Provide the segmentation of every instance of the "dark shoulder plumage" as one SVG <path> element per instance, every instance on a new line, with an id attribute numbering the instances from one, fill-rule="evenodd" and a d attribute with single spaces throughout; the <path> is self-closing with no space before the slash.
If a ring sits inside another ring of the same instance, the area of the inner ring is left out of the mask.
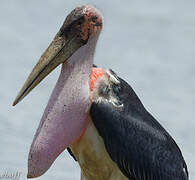
<path id="1" fill-rule="evenodd" d="M 150 179 L 159 180 L 188 180 L 188 174 L 186 165 L 180 150 L 176 143 L 169 134 L 158 122 L 144 107 L 140 100 L 130 85 L 116 75 L 113 71 L 108 71 L 107 78 L 103 78 L 98 83 L 95 94 L 93 94 L 93 102 L 90 109 L 90 114 L 96 128 L 103 139 L 107 150 L 111 158 L 118 166 L 125 176 L 132 180 L 152 180 Z"/>

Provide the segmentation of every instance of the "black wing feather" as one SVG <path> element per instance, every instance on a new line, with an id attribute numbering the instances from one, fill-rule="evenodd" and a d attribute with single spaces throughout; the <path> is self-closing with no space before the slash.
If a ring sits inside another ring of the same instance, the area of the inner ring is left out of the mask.
<path id="1" fill-rule="evenodd" d="M 119 88 L 117 89 L 116 94 L 119 100 L 123 105 L 123 107 L 118 107 L 109 101 L 93 102 L 91 106 L 90 113 L 95 126 L 103 139 L 107 150 L 111 158 L 118 166 L 125 176 L 132 180 L 188 180 L 188 174 L 186 165 L 180 150 L 175 142 L 167 132 L 144 107 L 138 97 L 130 86 L 122 79 L 118 78 L 120 81 Z"/>

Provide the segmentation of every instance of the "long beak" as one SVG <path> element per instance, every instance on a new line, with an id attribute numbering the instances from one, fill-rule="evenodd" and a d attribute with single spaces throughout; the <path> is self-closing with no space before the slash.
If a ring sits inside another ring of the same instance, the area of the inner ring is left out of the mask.
<path id="1" fill-rule="evenodd" d="M 60 33 L 58 33 L 52 42 L 42 55 L 30 74 L 27 79 L 17 96 L 13 103 L 13 107 L 14 106 L 20 101 L 35 87 L 53 70 L 59 65 L 67 60 L 76 50 L 80 48 L 83 44 L 76 35 L 72 36 L 73 37 L 66 38 L 63 36 L 59 36 Z"/>

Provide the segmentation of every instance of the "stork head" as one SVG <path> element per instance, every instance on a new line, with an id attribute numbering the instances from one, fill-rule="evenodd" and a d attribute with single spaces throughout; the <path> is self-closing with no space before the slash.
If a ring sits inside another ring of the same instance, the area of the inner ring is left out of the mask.
<path id="1" fill-rule="evenodd" d="M 88 5 L 78 7 L 70 13 L 52 42 L 42 55 L 19 92 L 13 104 L 14 106 L 20 101 L 52 71 L 59 65 L 63 63 L 62 73 L 71 71 L 66 64 L 75 65 L 78 73 L 75 73 L 77 79 L 82 87 L 88 83 L 90 72 L 93 62 L 93 54 L 98 36 L 102 28 L 102 17 L 97 9 Z M 60 75 L 59 80 L 53 92 L 36 133 L 29 153 L 28 170 L 28 178 L 38 177 L 45 173 L 60 153 L 66 148 L 80 135 L 84 128 L 85 122 L 86 108 L 88 104 L 88 100 L 89 86 L 82 88 L 76 87 L 74 93 L 70 87 L 72 84 L 75 88 L 74 79 L 70 82 L 73 84 L 64 83 L 64 79 L 68 79 L 68 77 L 64 78 Z M 77 103 L 75 99 L 77 93 L 83 103 Z M 85 68 L 79 73 L 81 63 Z M 86 61 L 87 57 L 90 63 L 86 65 Z M 82 52 L 82 58 L 80 57 L 78 52 Z M 76 107 L 72 108 L 72 104 L 76 105 Z M 85 51 L 88 47 L 91 50 Z M 82 79 L 83 74 L 86 77 Z M 86 91 L 81 91 L 85 88 Z"/>
<path id="2" fill-rule="evenodd" d="M 13 106 L 14 106 L 20 101 L 43 79 L 54 69 L 59 65 L 63 63 L 69 59 L 78 49 L 86 44 L 92 38 L 96 35 L 99 34 L 102 28 L 102 17 L 97 9 L 88 5 L 84 5 L 86 6 L 77 7 L 68 15 L 59 31 L 55 37 L 52 42 L 42 55 L 30 74 L 19 93 L 14 101 Z"/>

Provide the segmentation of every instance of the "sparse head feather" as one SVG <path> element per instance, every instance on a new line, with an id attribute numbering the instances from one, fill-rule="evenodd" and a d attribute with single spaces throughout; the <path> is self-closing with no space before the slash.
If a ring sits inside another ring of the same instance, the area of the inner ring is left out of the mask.
<path id="1" fill-rule="evenodd" d="M 68 15 L 63 25 L 60 30 L 60 35 L 64 35 L 63 34 L 67 35 L 67 31 L 72 34 L 78 33 L 79 36 L 82 40 L 87 42 L 88 39 L 92 37 L 100 31 L 101 31 L 102 27 L 102 17 L 100 13 L 95 7 L 87 5 L 86 5 L 75 8 L 69 15 Z"/>

